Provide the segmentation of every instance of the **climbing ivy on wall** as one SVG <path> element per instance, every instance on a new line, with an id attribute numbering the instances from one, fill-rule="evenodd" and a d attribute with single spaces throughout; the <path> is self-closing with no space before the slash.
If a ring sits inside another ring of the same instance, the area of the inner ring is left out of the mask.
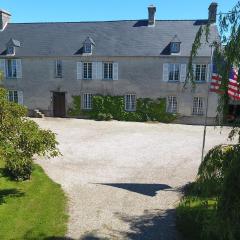
<path id="1" fill-rule="evenodd" d="M 104 96 L 98 95 L 93 97 L 92 104 L 92 110 L 88 111 L 81 110 L 81 96 L 73 96 L 73 103 L 71 107 L 68 112 L 69 116 L 75 117 L 86 116 L 92 119 L 99 120 L 113 120 L 111 119 L 122 121 L 135 121 L 140 122 L 151 121 L 155 121 L 169 123 L 176 119 L 177 116 L 175 114 L 167 113 L 166 110 L 166 99 L 161 99 L 153 100 L 149 98 L 141 98 L 137 99 L 136 108 L 135 112 L 125 112 L 124 96 Z"/>

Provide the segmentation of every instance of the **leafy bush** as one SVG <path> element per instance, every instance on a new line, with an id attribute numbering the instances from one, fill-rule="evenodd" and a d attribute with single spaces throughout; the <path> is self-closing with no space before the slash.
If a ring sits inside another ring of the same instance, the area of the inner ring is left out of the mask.
<path id="1" fill-rule="evenodd" d="M 240 156 L 240 145 L 220 145 L 211 149 L 207 154 L 204 159 L 199 168 L 197 181 L 198 185 L 201 189 L 201 191 L 207 195 L 218 195 L 221 193 L 223 185 L 224 180 L 229 168 L 231 167 L 233 159 L 237 156 Z"/>
<path id="2" fill-rule="evenodd" d="M 177 210 L 177 226 L 187 239 L 215 240 L 236 240 L 240 239 L 240 174 L 240 145 L 219 145 L 210 150 L 206 156 L 199 169 L 197 182 L 191 185 L 190 190 L 188 189 Z"/>
<path id="3" fill-rule="evenodd" d="M 27 112 L 26 108 L 15 103 L 8 102 L 7 97 L 7 93 L 4 89 L 0 89 L 0 158 L 4 160 L 6 164 L 6 169 L 10 175 L 12 177 L 17 180 L 25 180 L 30 178 L 32 171 L 33 156 L 36 155 L 51 157 L 57 156 L 59 152 L 57 148 L 57 142 L 55 138 L 55 134 L 48 130 L 44 130 L 40 129 L 38 125 L 33 121 L 26 118 Z"/>
<path id="4" fill-rule="evenodd" d="M 124 96 L 102 96 L 98 95 L 93 97 L 92 110 L 88 111 L 81 111 L 80 96 L 73 96 L 73 107 L 69 111 L 69 116 L 79 116 L 80 114 L 88 116 L 92 119 L 99 120 L 109 120 L 113 119 L 121 121 L 135 121 L 139 122 L 152 121 L 156 121 L 168 123 L 176 119 L 175 115 L 166 112 L 166 99 L 160 99 L 154 100 L 147 98 L 141 98 L 137 99 L 136 108 L 136 112 L 126 112 L 125 109 Z"/>

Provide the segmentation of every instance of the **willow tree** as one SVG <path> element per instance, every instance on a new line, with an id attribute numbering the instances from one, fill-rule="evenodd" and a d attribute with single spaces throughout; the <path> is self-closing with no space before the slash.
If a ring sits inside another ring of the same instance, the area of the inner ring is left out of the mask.
<path id="1" fill-rule="evenodd" d="M 229 12 L 225 13 L 220 12 L 218 15 L 219 16 L 218 21 L 219 38 L 212 41 L 211 39 L 210 22 L 200 27 L 196 35 L 192 48 L 190 58 L 188 65 L 188 73 L 187 77 L 190 81 L 193 87 L 195 85 L 194 74 L 192 65 L 194 58 L 198 56 L 198 51 L 204 43 L 209 44 L 214 50 L 214 63 L 216 66 L 218 73 L 222 78 L 220 90 L 223 94 L 219 94 L 219 99 L 217 111 L 218 122 L 222 125 L 224 124 L 226 119 L 225 117 L 227 113 L 228 109 L 227 107 L 229 103 L 228 88 L 229 77 L 232 66 L 239 66 L 240 62 L 240 0 L 236 4 Z M 231 139 L 237 136 L 240 143 L 240 133 L 239 120 L 234 123 L 231 132 L 230 130 L 229 136 Z M 238 81 L 240 84 L 240 74 L 238 74 Z"/>

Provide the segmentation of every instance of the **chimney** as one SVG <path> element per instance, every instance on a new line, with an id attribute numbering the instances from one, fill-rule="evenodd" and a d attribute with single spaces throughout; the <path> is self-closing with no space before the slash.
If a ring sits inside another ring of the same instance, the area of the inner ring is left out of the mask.
<path id="1" fill-rule="evenodd" d="M 209 23 L 216 23 L 217 17 L 217 10 L 218 4 L 216 2 L 212 2 L 209 7 L 208 9 L 209 11 L 208 15 L 208 19 Z"/>
<path id="2" fill-rule="evenodd" d="M 7 12 L 4 10 L 0 9 L 0 31 L 3 31 L 7 25 L 10 21 L 11 14 Z"/>
<path id="3" fill-rule="evenodd" d="M 155 19 L 156 7 L 154 5 L 150 5 L 148 8 L 148 15 L 149 13 L 148 20 L 148 26 L 154 27 L 155 25 Z"/>

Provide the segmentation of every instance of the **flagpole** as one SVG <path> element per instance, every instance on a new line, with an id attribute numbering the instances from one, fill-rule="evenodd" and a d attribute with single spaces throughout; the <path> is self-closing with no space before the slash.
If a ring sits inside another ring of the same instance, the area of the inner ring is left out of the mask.
<path id="1" fill-rule="evenodd" d="M 203 163 L 204 158 L 204 154 L 206 138 L 207 122 L 208 115 L 209 99 L 210 88 L 211 84 L 209 84 L 207 93 L 206 108 L 205 116 L 204 127 L 203 138 L 202 147 L 202 151 L 201 160 Z M 211 49 L 211 59 L 209 75 L 209 81 L 212 77 L 213 65 L 213 44 L 210 45 Z"/>

